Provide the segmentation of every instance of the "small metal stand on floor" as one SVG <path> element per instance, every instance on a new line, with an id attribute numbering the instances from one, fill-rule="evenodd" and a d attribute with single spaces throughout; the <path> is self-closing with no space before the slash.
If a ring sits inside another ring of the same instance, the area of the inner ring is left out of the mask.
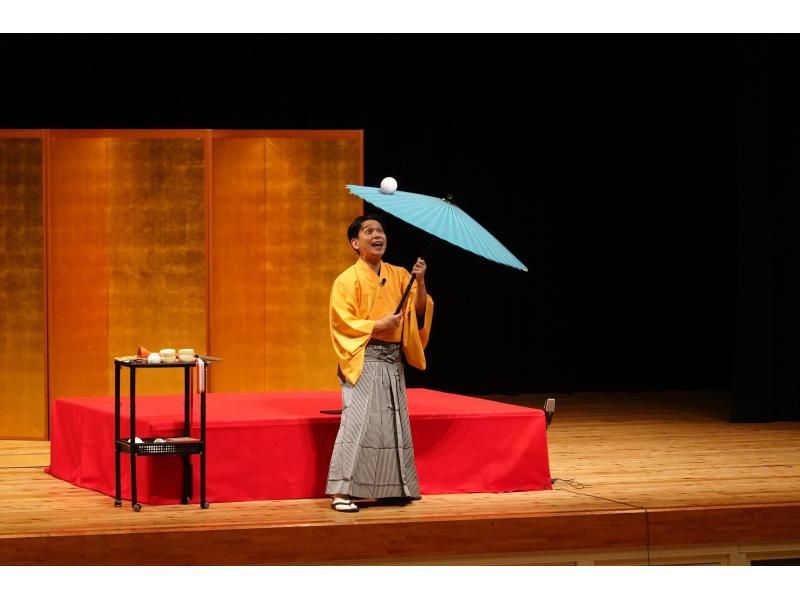
<path id="1" fill-rule="evenodd" d="M 203 510 L 209 508 L 209 504 L 206 500 L 206 390 L 204 384 L 200 390 L 200 439 L 191 438 L 191 411 L 192 381 L 191 376 L 192 368 L 198 367 L 197 361 L 162 363 L 155 364 L 131 357 L 114 359 L 115 371 L 115 507 L 122 506 L 121 489 L 121 452 L 130 454 L 131 498 L 132 509 L 136 512 L 141 511 L 142 507 L 137 498 L 136 457 L 144 456 L 180 455 L 183 461 L 183 493 L 181 499 L 182 504 L 188 504 L 192 497 L 192 478 L 190 456 L 194 454 L 200 454 L 200 505 Z M 166 439 L 162 442 L 155 442 L 156 438 L 142 438 L 140 443 L 136 443 L 136 371 L 141 368 L 184 368 L 184 415 L 183 438 Z M 130 434 L 128 438 L 121 438 L 120 411 L 120 379 L 122 366 L 129 369 L 130 398 Z M 201 358 L 203 380 L 208 366 L 206 359 Z M 215 362 L 217 358 L 208 358 Z"/>

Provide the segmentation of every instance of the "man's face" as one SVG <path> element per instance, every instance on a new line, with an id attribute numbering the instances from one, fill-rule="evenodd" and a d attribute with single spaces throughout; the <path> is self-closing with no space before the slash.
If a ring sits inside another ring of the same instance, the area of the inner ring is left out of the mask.
<path id="1" fill-rule="evenodd" d="M 351 239 L 351 243 L 354 249 L 358 251 L 360 256 L 364 258 L 382 258 L 386 248 L 387 241 L 385 233 L 381 224 L 375 220 L 365 220 L 361 225 L 357 239 Z"/>

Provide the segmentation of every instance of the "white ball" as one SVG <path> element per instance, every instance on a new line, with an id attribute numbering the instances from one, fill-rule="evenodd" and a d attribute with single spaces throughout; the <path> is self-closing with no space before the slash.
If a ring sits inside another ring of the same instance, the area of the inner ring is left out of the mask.
<path id="1" fill-rule="evenodd" d="M 381 181 L 380 188 L 380 192 L 387 194 L 393 194 L 397 189 L 398 185 L 396 180 L 392 177 L 386 177 Z"/>
<path id="2" fill-rule="evenodd" d="M 147 359 L 148 363 L 152 364 L 156 364 L 161 363 L 162 359 L 159 353 L 150 353 Z"/>

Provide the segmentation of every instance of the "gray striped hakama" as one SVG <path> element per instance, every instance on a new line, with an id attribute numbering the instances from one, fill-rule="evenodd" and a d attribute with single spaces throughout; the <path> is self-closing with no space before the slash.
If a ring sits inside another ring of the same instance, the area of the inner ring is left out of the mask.
<path id="1" fill-rule="evenodd" d="M 364 368 L 355 386 L 345 381 L 342 388 L 342 417 L 334 447 L 325 492 L 330 495 L 337 494 L 360 498 L 376 498 L 399 497 L 419 498 L 419 485 L 415 462 L 409 421 L 404 374 L 400 344 L 371 341 L 366 347 Z"/>

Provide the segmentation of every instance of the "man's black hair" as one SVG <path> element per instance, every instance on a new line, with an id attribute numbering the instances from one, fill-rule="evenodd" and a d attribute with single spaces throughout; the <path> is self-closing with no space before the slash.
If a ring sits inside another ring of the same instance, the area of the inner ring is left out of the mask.
<path id="1" fill-rule="evenodd" d="M 358 239 L 358 234 L 364 221 L 371 220 L 375 220 L 385 227 L 384 221 L 382 216 L 373 213 L 371 214 L 360 216 L 354 219 L 347 229 L 348 242 L 352 239 Z"/>

